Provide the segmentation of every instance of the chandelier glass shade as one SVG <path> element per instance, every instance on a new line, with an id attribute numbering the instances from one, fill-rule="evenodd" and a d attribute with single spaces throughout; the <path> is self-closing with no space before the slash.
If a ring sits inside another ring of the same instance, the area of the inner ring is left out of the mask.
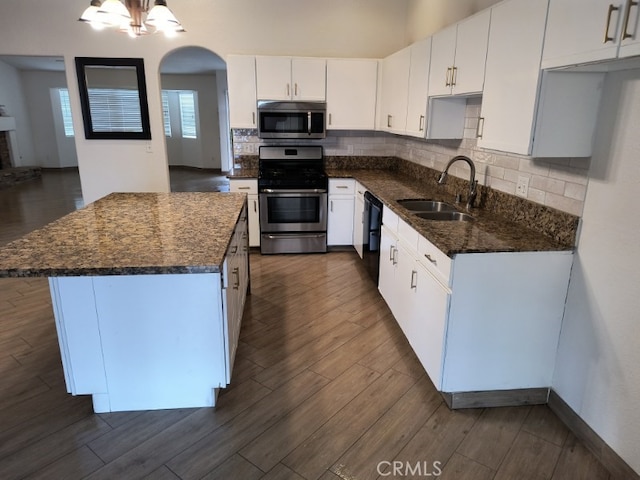
<path id="1" fill-rule="evenodd" d="M 175 16 L 167 6 L 166 0 L 155 0 L 153 7 L 149 11 L 149 0 L 124 0 L 124 4 L 121 0 L 91 0 L 90 5 L 82 14 L 78 21 L 86 22 L 96 29 L 112 28 L 136 37 L 150 33 L 161 32 L 168 36 L 172 36 L 185 30 Z M 146 13 L 146 19 L 142 19 Z"/>

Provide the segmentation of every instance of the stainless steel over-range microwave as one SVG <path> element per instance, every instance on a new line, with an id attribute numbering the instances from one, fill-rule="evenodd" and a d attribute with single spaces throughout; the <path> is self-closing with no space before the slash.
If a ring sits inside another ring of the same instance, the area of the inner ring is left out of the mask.
<path id="1" fill-rule="evenodd" d="M 258 113 L 258 137 L 265 139 L 315 139 L 326 138 L 326 102 L 274 101 L 258 101 L 257 107 Z"/>

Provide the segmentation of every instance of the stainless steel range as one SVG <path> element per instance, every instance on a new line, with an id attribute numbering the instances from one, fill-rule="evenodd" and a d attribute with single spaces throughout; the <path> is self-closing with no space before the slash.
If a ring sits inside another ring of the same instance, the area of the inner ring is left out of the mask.
<path id="1" fill-rule="evenodd" d="M 259 172 L 258 181 L 260 208 L 261 254 L 326 252 L 327 203 L 328 180 L 324 168 L 323 146 L 261 146 L 259 152 Z"/>

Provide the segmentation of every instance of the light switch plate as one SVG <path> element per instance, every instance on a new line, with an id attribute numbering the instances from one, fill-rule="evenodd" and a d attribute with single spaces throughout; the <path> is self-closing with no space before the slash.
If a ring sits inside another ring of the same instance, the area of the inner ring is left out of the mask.
<path id="1" fill-rule="evenodd" d="M 518 180 L 516 187 L 516 195 L 522 197 L 526 198 L 528 193 L 529 179 L 529 178 L 524 176 L 520 176 L 519 175 Z"/>

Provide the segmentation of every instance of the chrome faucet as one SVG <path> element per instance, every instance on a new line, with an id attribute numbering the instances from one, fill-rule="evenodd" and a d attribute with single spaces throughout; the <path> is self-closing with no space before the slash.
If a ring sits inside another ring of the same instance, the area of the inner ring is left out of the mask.
<path id="1" fill-rule="evenodd" d="M 477 195 L 477 181 L 475 178 L 475 166 L 472 160 L 465 156 L 459 155 L 461 156 L 456 156 L 449 161 L 446 167 L 442 172 L 439 177 L 437 183 L 440 184 L 444 184 L 446 179 L 448 175 L 448 171 L 451 165 L 455 162 L 459 160 L 465 161 L 469 165 L 470 169 L 470 188 L 469 195 L 467 201 L 467 210 L 470 210 L 475 205 L 473 205 Z"/>

